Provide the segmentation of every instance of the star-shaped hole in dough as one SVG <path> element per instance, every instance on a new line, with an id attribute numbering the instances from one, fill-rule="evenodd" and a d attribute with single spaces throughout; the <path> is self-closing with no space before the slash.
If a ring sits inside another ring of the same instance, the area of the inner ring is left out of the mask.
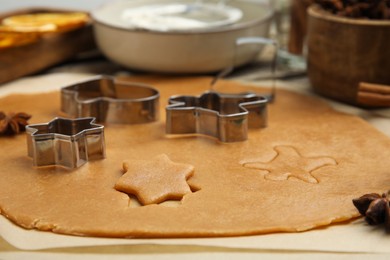
<path id="1" fill-rule="evenodd" d="M 143 205 L 156 204 L 169 200 L 181 200 L 185 194 L 192 192 L 190 187 L 186 181 L 194 174 L 194 168 L 192 165 L 172 162 L 164 153 L 148 161 L 144 160 L 139 160 L 123 161 L 123 167 L 125 174 L 119 178 L 115 185 L 115 189 L 122 192 L 136 196 L 137 198 Z"/>
<path id="2" fill-rule="evenodd" d="M 330 157 L 323 156 L 311 157 L 305 157 L 300 154 L 294 147 L 288 146 L 276 146 L 274 149 L 277 153 L 274 158 L 267 162 L 256 161 L 254 162 L 246 162 L 242 165 L 247 168 L 256 169 L 266 171 L 265 179 L 278 181 L 282 180 L 286 180 L 291 177 L 294 177 L 303 181 L 310 183 L 318 183 L 319 181 L 312 175 L 313 171 L 317 170 L 325 166 L 332 165 L 337 165 L 336 160 Z"/>

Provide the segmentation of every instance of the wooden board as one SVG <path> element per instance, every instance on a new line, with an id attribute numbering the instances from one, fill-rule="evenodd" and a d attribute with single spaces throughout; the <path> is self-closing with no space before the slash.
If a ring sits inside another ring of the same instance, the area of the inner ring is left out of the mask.
<path id="1" fill-rule="evenodd" d="M 35 73 L 54 65 L 65 61 L 74 57 L 79 53 L 95 49 L 96 47 L 93 36 L 91 23 L 86 25 L 87 26 L 68 32 L 44 35 L 39 41 L 31 44 L 2 50 L 0 50 L 0 83 L 2 83 L 16 79 L 23 76 Z M 26 14 L 42 12 L 67 12 L 72 10 L 44 8 L 33 8 L 31 9 L 19 10 L 11 12 L 0 14 L 0 21 L 8 16 L 20 14 Z"/>

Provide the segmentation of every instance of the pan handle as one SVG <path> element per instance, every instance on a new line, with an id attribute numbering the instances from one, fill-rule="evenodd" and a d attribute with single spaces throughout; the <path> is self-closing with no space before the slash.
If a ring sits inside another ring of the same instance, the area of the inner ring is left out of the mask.
<path id="1" fill-rule="evenodd" d="M 278 53 L 278 45 L 277 41 L 268 38 L 260 37 L 241 37 L 235 40 L 235 48 L 232 65 L 228 66 L 216 75 L 213 79 L 211 83 L 211 90 L 218 80 L 227 76 L 234 70 L 236 66 L 237 50 L 240 46 L 244 45 L 253 44 L 265 45 L 269 45 L 273 46 L 274 50 L 274 54 L 272 60 L 271 67 L 272 83 L 271 94 L 267 95 L 267 98 L 272 102 L 275 97 L 276 88 L 275 85 L 275 77 L 277 61 Z"/>

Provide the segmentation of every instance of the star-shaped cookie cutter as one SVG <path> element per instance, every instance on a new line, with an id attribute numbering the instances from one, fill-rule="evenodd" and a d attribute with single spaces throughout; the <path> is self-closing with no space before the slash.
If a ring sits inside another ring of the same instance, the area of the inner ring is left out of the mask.
<path id="1" fill-rule="evenodd" d="M 166 108 L 166 134 L 202 134 L 218 138 L 222 142 L 235 142 L 248 140 L 248 128 L 264 128 L 267 124 L 267 104 L 269 100 L 264 96 L 252 93 L 224 94 L 211 91 L 206 92 L 199 96 L 172 96 L 169 100 L 169 104 Z"/>
<path id="2" fill-rule="evenodd" d="M 33 166 L 45 166 L 56 165 L 71 169 L 79 167 L 88 161 L 94 159 L 101 159 L 105 158 L 104 126 L 100 125 L 94 123 L 95 118 L 89 117 L 85 118 L 72 119 L 56 118 L 47 123 L 30 125 L 26 126 L 28 154 L 33 160 Z"/>
<path id="3" fill-rule="evenodd" d="M 148 123 L 158 120 L 159 112 L 159 92 L 151 86 L 139 83 L 121 82 L 116 80 L 112 77 L 103 75 L 70 85 L 61 89 L 61 110 L 65 115 L 73 118 L 84 117 L 95 117 L 97 122 L 102 123 L 112 123 L 129 124 Z"/>

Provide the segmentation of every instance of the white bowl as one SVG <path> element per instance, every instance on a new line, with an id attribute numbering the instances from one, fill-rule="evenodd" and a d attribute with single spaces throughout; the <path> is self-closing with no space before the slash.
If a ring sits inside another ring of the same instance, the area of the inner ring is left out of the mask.
<path id="1" fill-rule="evenodd" d="M 219 71 L 232 65 L 239 66 L 254 60 L 262 48 L 260 44 L 249 44 L 237 46 L 237 40 L 246 37 L 268 37 L 273 11 L 271 7 L 267 5 L 245 0 L 228 1 L 229 6 L 240 9 L 243 15 L 238 22 L 224 26 L 193 30 L 169 31 L 165 32 L 132 28 L 127 25 L 121 17 L 124 10 L 150 4 L 179 3 L 193 3 L 195 0 L 131 0 L 129 1 L 121 1 L 107 4 L 93 11 L 92 16 L 94 23 L 94 33 L 97 44 L 103 54 L 113 61 L 131 69 L 170 73 L 203 73 Z"/>

